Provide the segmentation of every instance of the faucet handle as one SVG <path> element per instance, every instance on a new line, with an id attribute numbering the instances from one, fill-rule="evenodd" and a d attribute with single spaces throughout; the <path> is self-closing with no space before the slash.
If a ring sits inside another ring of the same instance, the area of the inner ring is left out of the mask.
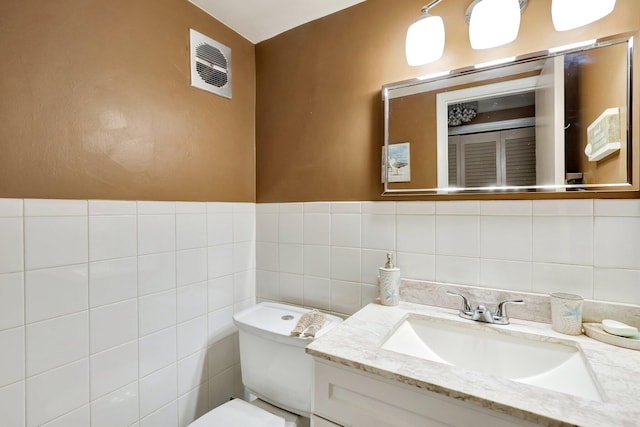
<path id="1" fill-rule="evenodd" d="M 507 313 L 506 310 L 506 304 L 517 304 L 521 305 L 525 303 L 524 300 L 519 299 L 521 300 L 506 300 L 499 303 L 498 305 L 494 316 L 497 318 L 503 318 L 508 319 Z"/>
<path id="2" fill-rule="evenodd" d="M 460 310 L 461 312 L 470 313 L 473 311 L 471 307 L 471 305 L 468 299 L 463 295 L 462 294 L 450 291 L 446 291 L 447 294 L 451 296 L 456 296 L 461 298 L 462 300 L 462 306 Z"/>

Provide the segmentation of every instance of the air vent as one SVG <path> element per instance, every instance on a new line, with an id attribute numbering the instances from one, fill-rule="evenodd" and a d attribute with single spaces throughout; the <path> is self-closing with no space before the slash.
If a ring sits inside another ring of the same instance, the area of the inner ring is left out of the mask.
<path id="1" fill-rule="evenodd" d="M 191 62 L 191 86 L 228 98 L 232 98 L 231 73 L 231 49 L 212 39 L 192 29 L 190 30 Z"/>

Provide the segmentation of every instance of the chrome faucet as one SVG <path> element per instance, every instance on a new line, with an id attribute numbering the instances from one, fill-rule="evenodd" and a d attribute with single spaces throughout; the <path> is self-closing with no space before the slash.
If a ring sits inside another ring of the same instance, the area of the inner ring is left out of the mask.
<path id="1" fill-rule="evenodd" d="M 462 305 L 459 311 L 459 316 L 465 319 L 494 324 L 504 325 L 509 324 L 509 319 L 507 315 L 506 308 L 506 304 L 524 304 L 524 300 L 506 300 L 499 303 L 494 314 L 485 305 L 478 305 L 477 308 L 473 309 L 468 299 L 463 295 L 455 292 L 447 291 L 448 295 L 460 297 L 462 300 Z"/>

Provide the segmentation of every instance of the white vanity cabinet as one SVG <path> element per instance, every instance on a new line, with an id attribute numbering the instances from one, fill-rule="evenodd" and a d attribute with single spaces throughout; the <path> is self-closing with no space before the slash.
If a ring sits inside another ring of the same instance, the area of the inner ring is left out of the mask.
<path id="1" fill-rule="evenodd" d="M 488 426 L 495 427 L 534 426 L 535 424 L 468 403 L 371 374 L 320 359 L 314 357 L 314 403 L 311 427 L 359 426 L 368 427 L 417 427 Z"/>

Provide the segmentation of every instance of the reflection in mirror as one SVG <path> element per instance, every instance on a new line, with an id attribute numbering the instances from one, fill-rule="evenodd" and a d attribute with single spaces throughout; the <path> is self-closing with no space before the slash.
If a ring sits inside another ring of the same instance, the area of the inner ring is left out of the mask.
<path id="1" fill-rule="evenodd" d="M 536 155 L 536 87 L 538 83 L 538 75 L 489 84 L 477 85 L 462 89 L 438 93 L 436 99 L 438 128 L 446 129 L 445 141 L 438 141 L 439 153 L 447 167 L 438 167 L 438 186 L 442 188 L 480 188 L 514 186 L 534 186 L 540 184 L 536 170 Z"/>
<path id="2" fill-rule="evenodd" d="M 558 49 L 552 53 L 534 54 L 516 59 L 507 64 L 480 69 L 468 68 L 453 72 L 444 77 L 391 84 L 383 86 L 383 99 L 385 107 L 385 153 L 397 152 L 400 147 L 407 150 L 409 178 L 398 180 L 398 160 L 385 157 L 384 194 L 444 193 L 465 191 L 480 192 L 503 191 L 578 191 L 612 189 L 630 190 L 631 131 L 630 126 L 632 45 L 629 36 L 610 38 L 576 48 Z"/>

